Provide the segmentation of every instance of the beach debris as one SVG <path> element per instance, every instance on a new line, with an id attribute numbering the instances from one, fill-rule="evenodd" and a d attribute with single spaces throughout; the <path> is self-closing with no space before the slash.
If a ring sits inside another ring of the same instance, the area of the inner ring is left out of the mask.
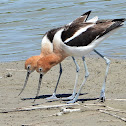
<path id="1" fill-rule="evenodd" d="M 107 106 L 103 104 L 83 104 L 85 105 L 78 104 L 79 106 L 79 108 L 73 108 L 76 106 L 67 106 L 59 107 L 60 106 L 62 105 L 58 105 L 59 108 L 60 108 L 60 112 L 57 113 L 52 115 L 45 116 L 44 118 L 48 118 L 54 116 L 61 116 L 65 114 L 68 114 L 72 112 L 80 112 L 91 111 L 95 111 L 101 113 L 106 114 L 110 116 L 112 116 L 117 119 L 120 119 L 118 120 L 110 120 L 114 122 L 121 121 L 122 121 L 126 122 L 126 118 L 122 117 L 116 114 L 118 113 L 116 112 L 121 113 L 125 113 L 126 111 L 124 110 L 117 109 Z M 39 126 L 43 123 L 41 122 L 36 122 L 38 123 L 24 124 L 21 126 Z M 111 121 L 109 120 L 98 120 L 101 121 Z M 84 110 L 86 111 L 83 111 Z"/>
<path id="2" fill-rule="evenodd" d="M 67 114 L 73 112 L 77 112 L 81 110 L 80 108 L 76 109 L 71 107 L 64 108 L 66 107 L 61 107 L 61 108 L 60 112 L 59 112 L 53 115 L 58 116 L 60 116 L 64 114 Z"/>
<path id="3" fill-rule="evenodd" d="M 8 71 L 17 71 L 26 72 L 26 70 L 22 70 L 14 69 L 5 69 Z"/>
<path id="4" fill-rule="evenodd" d="M 126 101 L 126 99 L 108 99 L 106 100 L 110 100 L 121 101 Z"/>
<path id="5" fill-rule="evenodd" d="M 3 78 L 1 77 L 0 77 L 1 80 Z"/>
<path id="6" fill-rule="evenodd" d="M 89 110 L 93 110 L 91 111 L 95 110 L 93 111 L 98 111 L 105 114 L 109 115 L 121 120 L 122 121 L 126 122 L 126 118 L 122 117 L 112 113 L 113 112 L 126 113 L 126 111 L 124 110 L 117 109 L 107 106 L 103 105 L 103 107 L 101 103 L 101 106 L 99 103 L 98 106 L 96 105 L 98 104 L 88 104 L 83 106 L 85 107 L 86 106 L 87 107 L 88 106 Z M 98 107 L 99 108 L 93 108 L 91 106 L 95 107 L 94 106 Z"/>
<path id="7" fill-rule="evenodd" d="M 4 113 L 13 112 L 24 111 L 28 111 L 40 109 L 50 109 L 59 108 L 67 106 L 75 106 L 80 104 L 77 103 L 73 103 L 75 104 L 66 104 L 52 105 L 40 105 L 42 104 L 38 105 L 29 106 L 25 107 L 17 108 L 8 109 L 8 110 L 3 108 L 1 109 L 0 107 L 0 113 Z"/>
<path id="8" fill-rule="evenodd" d="M 12 77 L 12 73 L 8 72 L 6 75 L 6 77 Z"/>
<path id="9" fill-rule="evenodd" d="M 47 109 L 45 110 L 55 109 L 59 109 L 59 112 L 51 115 L 46 116 L 43 118 L 48 118 L 54 116 L 61 116 L 65 114 L 68 114 L 74 112 L 81 112 L 90 111 L 94 111 L 109 115 L 109 116 L 113 116 L 115 118 L 120 120 L 115 120 L 113 121 L 122 121 L 126 122 L 126 118 L 119 115 L 122 113 L 124 113 L 125 115 L 126 111 L 125 110 L 117 109 L 111 107 L 104 104 L 81 104 L 75 103 L 73 104 L 62 104 L 48 105 L 44 105 L 40 104 L 29 106 L 18 108 L 8 109 L 0 108 L 0 113 L 18 112 L 25 111 L 29 111 L 41 109 Z M 41 124 L 41 122 L 39 122 L 35 124 L 24 124 L 21 126 L 37 126 L 37 124 Z M 75 108 L 76 107 L 78 108 Z"/>
<path id="10" fill-rule="evenodd" d="M 98 110 L 101 112 L 109 115 L 119 119 L 125 122 L 126 122 L 126 118 L 118 116 L 119 115 L 113 114 L 105 110 Z"/>

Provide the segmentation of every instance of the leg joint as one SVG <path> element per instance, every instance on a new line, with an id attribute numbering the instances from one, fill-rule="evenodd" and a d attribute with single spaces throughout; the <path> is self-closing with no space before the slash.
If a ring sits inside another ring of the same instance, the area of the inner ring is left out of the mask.
<path id="1" fill-rule="evenodd" d="M 85 75 L 85 78 L 89 77 L 89 73 L 88 71 Z"/>
<path id="2" fill-rule="evenodd" d="M 62 73 L 62 67 L 59 72 L 61 75 Z"/>
<path id="3" fill-rule="evenodd" d="M 59 66 L 60 64 L 60 69 L 59 73 L 62 74 L 62 66 L 60 62 Z"/>
<path id="4" fill-rule="evenodd" d="M 105 60 L 107 65 L 109 65 L 111 62 L 108 58 L 104 57 Z"/>
<path id="5" fill-rule="evenodd" d="M 76 72 L 79 72 L 80 70 L 80 68 L 77 64 L 76 68 Z"/>

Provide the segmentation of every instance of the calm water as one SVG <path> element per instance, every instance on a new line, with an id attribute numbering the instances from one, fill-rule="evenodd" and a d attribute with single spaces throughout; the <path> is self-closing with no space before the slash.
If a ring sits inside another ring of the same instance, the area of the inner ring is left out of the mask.
<path id="1" fill-rule="evenodd" d="M 40 53 L 41 41 L 43 34 L 50 29 L 61 26 L 70 22 L 85 12 L 89 10 L 93 11 L 91 15 L 91 17 L 93 17 L 97 15 L 100 19 L 117 18 L 126 18 L 126 1 L 124 0 L 77 0 L 52 0 L 54 1 L 46 0 L 0 0 L 0 62 L 11 61 L 15 61 L 24 60 L 33 55 L 37 55 Z M 126 58 L 126 22 L 124 26 L 108 39 L 100 44 L 97 50 L 105 55 L 110 57 L 121 58 Z"/>

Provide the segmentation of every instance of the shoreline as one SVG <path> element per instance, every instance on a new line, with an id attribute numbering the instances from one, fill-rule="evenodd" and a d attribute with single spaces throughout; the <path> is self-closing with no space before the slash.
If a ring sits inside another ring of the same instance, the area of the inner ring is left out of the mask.
<path id="1" fill-rule="evenodd" d="M 106 57 L 110 59 L 124 60 L 126 60 L 126 57 L 120 56 L 122 57 L 118 56 L 111 56 L 103 55 Z M 99 58 L 101 57 L 96 54 L 94 54 L 90 53 L 92 54 L 88 54 L 84 57 L 93 58 Z M 25 61 L 27 59 L 21 59 L 23 60 L 18 60 L 12 61 L 14 60 L 10 61 L 0 61 L 0 63 L 5 63 L 12 62 L 16 62 Z M 32 57 L 30 56 L 28 57 L 26 58 L 28 58 Z M 78 57 L 76 58 L 80 58 L 82 57 Z M 69 55 L 68 59 L 70 57 Z M 101 52 L 101 54 L 102 54 L 102 53 Z M 33 56 L 34 56 L 34 55 L 33 54 Z"/>
<path id="2" fill-rule="evenodd" d="M 45 125 L 49 126 L 50 125 L 63 126 L 69 124 L 73 126 L 79 125 L 83 125 L 85 122 L 85 125 L 98 126 L 103 126 L 110 125 L 119 126 L 117 125 L 125 126 L 125 122 L 104 113 L 100 113 L 97 111 L 89 111 L 85 110 L 83 111 L 70 113 L 59 116 L 54 116 L 50 117 L 48 116 L 59 112 L 59 109 L 43 109 L 41 110 L 24 111 L 18 112 L 4 113 L 0 113 L 0 117 L 1 119 L 0 123 L 2 126 L 11 125 L 15 126 L 19 125 L 28 124 L 40 123 L 39 126 Z M 25 79 L 26 75 L 26 71 L 24 68 L 24 61 L 12 61 L 14 62 L 0 63 L 0 74 L 0 88 L 1 92 L 0 93 L 0 110 L 4 109 L 21 108 L 19 107 L 31 106 L 37 91 L 39 75 L 37 72 L 32 73 L 30 76 L 26 87 L 22 94 L 19 97 L 18 95 L 23 86 Z M 106 102 L 101 104 L 107 106 L 120 110 L 125 111 L 126 109 L 126 97 L 125 89 L 126 81 L 125 77 L 126 67 L 126 60 L 115 59 L 109 58 L 111 61 L 110 67 L 107 79 L 106 88 Z M 90 74 L 86 83 L 81 93 L 83 93 L 79 97 L 78 103 L 81 105 L 77 107 L 81 108 L 86 104 L 99 104 L 97 98 L 99 97 L 105 73 L 106 65 L 103 59 L 99 57 L 95 57 L 86 56 L 86 61 L 88 68 Z M 39 99 L 36 99 L 35 105 L 39 104 L 46 105 L 64 104 L 64 102 L 60 100 L 51 102 L 46 102 L 48 101 L 43 98 L 50 95 L 53 93 L 58 78 L 59 72 L 59 65 L 54 66 L 43 78 L 41 87 L 39 95 Z M 75 65 L 72 60 L 72 58 L 68 57 L 62 63 L 63 72 L 61 77 L 57 91 L 60 96 L 63 94 L 68 95 L 72 93 L 75 80 L 76 70 Z M 77 90 L 82 82 L 84 77 L 84 67 L 81 58 L 76 58 L 78 63 L 81 68 L 79 74 Z M 126 113 L 114 113 L 124 118 L 126 117 Z M 10 72 L 11 76 L 5 76 Z M 115 99 L 124 99 L 122 100 L 113 100 Z"/>

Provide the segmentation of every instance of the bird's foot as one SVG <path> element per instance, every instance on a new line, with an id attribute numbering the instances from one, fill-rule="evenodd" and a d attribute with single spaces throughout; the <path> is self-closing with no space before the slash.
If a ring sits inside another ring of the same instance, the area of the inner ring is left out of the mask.
<path id="1" fill-rule="evenodd" d="M 74 99 L 72 100 L 67 102 L 67 104 L 74 103 L 76 102 Z"/>
<path id="2" fill-rule="evenodd" d="M 76 94 L 72 94 L 71 96 L 64 98 L 61 99 L 63 100 L 70 100 L 74 99 L 75 95 Z"/>
<path id="3" fill-rule="evenodd" d="M 72 95 L 66 98 L 66 99 L 70 100 L 74 99 L 75 95 Z"/>
<path id="4" fill-rule="evenodd" d="M 53 95 L 45 99 L 48 100 L 54 100 L 58 99 L 54 93 Z"/>
<path id="5" fill-rule="evenodd" d="M 70 101 L 67 102 L 67 104 L 74 103 L 77 101 L 77 97 L 74 97 L 74 99 Z"/>
<path id="6" fill-rule="evenodd" d="M 105 102 L 105 97 L 100 97 L 99 100 L 99 102 Z"/>
<path id="7" fill-rule="evenodd" d="M 101 91 L 101 96 L 100 94 L 99 102 L 105 102 L 105 92 L 103 91 Z"/>

